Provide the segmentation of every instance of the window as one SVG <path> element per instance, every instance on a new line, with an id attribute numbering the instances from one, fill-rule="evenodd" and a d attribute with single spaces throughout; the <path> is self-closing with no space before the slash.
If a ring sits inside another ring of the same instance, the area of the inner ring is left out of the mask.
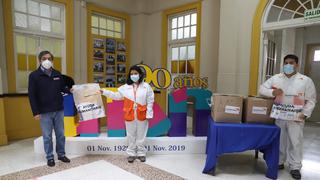
<path id="1" fill-rule="evenodd" d="M 274 67 L 276 60 L 276 46 L 275 42 L 274 42 L 270 40 L 268 40 L 267 51 L 267 56 L 266 73 L 266 79 L 268 79 L 274 75 Z"/>
<path id="2" fill-rule="evenodd" d="M 118 39 L 124 38 L 124 24 L 123 20 L 118 19 L 113 17 L 108 16 L 104 16 L 96 14 L 95 14 L 91 16 L 91 30 L 92 34 L 98 35 L 111 37 L 116 38 L 120 38 Z"/>
<path id="3" fill-rule="evenodd" d="M 126 83 L 126 76 L 128 71 L 128 67 L 130 62 L 129 53 L 129 38 L 128 40 L 130 30 L 128 25 L 130 17 L 126 14 L 109 10 L 89 4 L 87 7 L 89 20 L 88 21 L 88 58 L 88 65 L 89 69 L 88 74 L 88 81 L 90 82 L 99 83 L 101 87 L 118 87 Z"/>
<path id="4" fill-rule="evenodd" d="M 14 24 L 13 22 L 14 40 L 14 53 L 15 64 L 17 92 L 27 92 L 28 82 L 28 74 L 38 68 L 39 64 L 37 57 L 38 53 L 43 50 L 49 50 L 54 56 L 54 68 L 65 73 L 65 31 L 64 6 L 60 4 L 46 1 L 34 0 L 14 0 L 13 3 Z"/>
<path id="5" fill-rule="evenodd" d="M 168 27 L 169 31 L 168 40 L 169 49 L 168 54 L 169 58 L 167 63 L 170 70 L 173 75 L 185 74 L 194 75 L 195 73 L 196 51 L 197 22 L 197 13 L 194 11 L 185 11 L 187 12 L 171 15 L 173 16 L 169 16 L 169 22 Z"/>
<path id="6" fill-rule="evenodd" d="M 320 50 L 315 50 L 314 55 L 314 61 L 320 61 Z"/>

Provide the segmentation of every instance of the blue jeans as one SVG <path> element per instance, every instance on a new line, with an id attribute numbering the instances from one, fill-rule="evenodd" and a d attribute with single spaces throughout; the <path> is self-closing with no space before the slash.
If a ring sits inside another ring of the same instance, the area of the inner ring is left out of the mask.
<path id="1" fill-rule="evenodd" d="M 61 111 L 52 112 L 41 114 L 40 117 L 40 123 L 42 131 L 43 140 L 44 144 L 44 148 L 46 155 L 47 160 L 52 159 L 54 159 L 53 150 L 52 134 L 52 130 L 56 131 L 55 132 L 56 138 L 56 152 L 59 158 L 65 156 L 65 146 L 64 125 L 64 112 L 63 110 Z"/>

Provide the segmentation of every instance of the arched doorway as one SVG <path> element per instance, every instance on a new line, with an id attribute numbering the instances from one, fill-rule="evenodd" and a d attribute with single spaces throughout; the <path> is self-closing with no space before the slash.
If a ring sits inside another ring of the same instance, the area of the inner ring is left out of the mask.
<path id="1" fill-rule="evenodd" d="M 316 85 L 318 94 L 320 90 L 320 78 L 319 80 L 320 63 L 317 59 L 317 53 L 320 53 L 320 14 L 316 18 L 317 13 L 313 12 L 320 12 L 320 0 L 264 0 L 259 3 L 254 20 L 253 27 L 251 57 L 250 90 L 249 94 L 257 94 L 257 90 L 260 84 L 273 75 L 282 71 L 282 60 L 285 55 L 290 53 L 297 54 L 300 59 L 300 72 L 304 73 L 312 78 Z M 312 120 L 320 120 L 320 110 L 319 105 L 316 108 Z M 318 95 L 318 101 L 320 100 Z"/>

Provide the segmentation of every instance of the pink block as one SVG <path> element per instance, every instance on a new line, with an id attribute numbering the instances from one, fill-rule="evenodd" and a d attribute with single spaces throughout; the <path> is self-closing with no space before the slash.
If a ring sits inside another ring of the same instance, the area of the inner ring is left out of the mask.
<path id="1" fill-rule="evenodd" d="M 112 130 L 126 129 L 125 128 L 125 124 L 123 108 L 123 101 L 117 101 L 113 100 L 113 102 L 107 104 L 107 108 L 106 113 L 107 111 L 107 129 Z"/>
<path id="2" fill-rule="evenodd" d="M 107 129 L 112 130 L 116 130 L 125 129 L 125 121 L 123 117 L 124 116 L 123 109 L 123 101 L 113 101 L 112 103 L 108 103 L 106 113 L 107 111 Z M 149 126 L 150 128 L 156 125 L 163 120 L 164 120 L 167 118 L 166 114 L 162 111 L 161 107 L 156 103 L 154 103 L 153 109 L 154 113 L 154 117 L 150 120 L 149 121 Z"/>
<path id="3" fill-rule="evenodd" d="M 186 101 L 188 97 L 187 96 L 187 87 L 183 87 L 183 88 L 178 89 L 172 92 L 173 100 L 174 98 L 175 103 L 180 103 L 178 102 Z"/>
<path id="4" fill-rule="evenodd" d="M 154 103 L 153 107 L 154 115 L 153 119 L 149 120 L 149 128 L 150 128 L 156 125 L 163 120 L 167 119 L 166 118 L 166 115 L 162 110 L 160 106 L 156 103 Z"/>
<path id="5" fill-rule="evenodd" d="M 85 133 L 97 133 L 101 132 L 99 130 L 99 120 L 97 119 L 92 119 L 94 120 L 81 121 L 79 122 L 79 126 L 77 128 L 77 132 L 78 134 Z"/>

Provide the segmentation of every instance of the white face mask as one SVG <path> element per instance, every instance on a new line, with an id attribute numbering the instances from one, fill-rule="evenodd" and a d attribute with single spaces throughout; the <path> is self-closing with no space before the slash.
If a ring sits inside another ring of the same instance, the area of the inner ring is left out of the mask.
<path id="1" fill-rule="evenodd" d="M 46 69 L 48 70 L 49 69 L 53 66 L 52 62 L 48 59 L 47 59 L 43 61 L 42 61 L 41 65 Z"/>
<path id="2" fill-rule="evenodd" d="M 140 78 L 139 74 L 134 74 L 130 76 L 130 77 L 133 82 L 137 82 Z"/>

